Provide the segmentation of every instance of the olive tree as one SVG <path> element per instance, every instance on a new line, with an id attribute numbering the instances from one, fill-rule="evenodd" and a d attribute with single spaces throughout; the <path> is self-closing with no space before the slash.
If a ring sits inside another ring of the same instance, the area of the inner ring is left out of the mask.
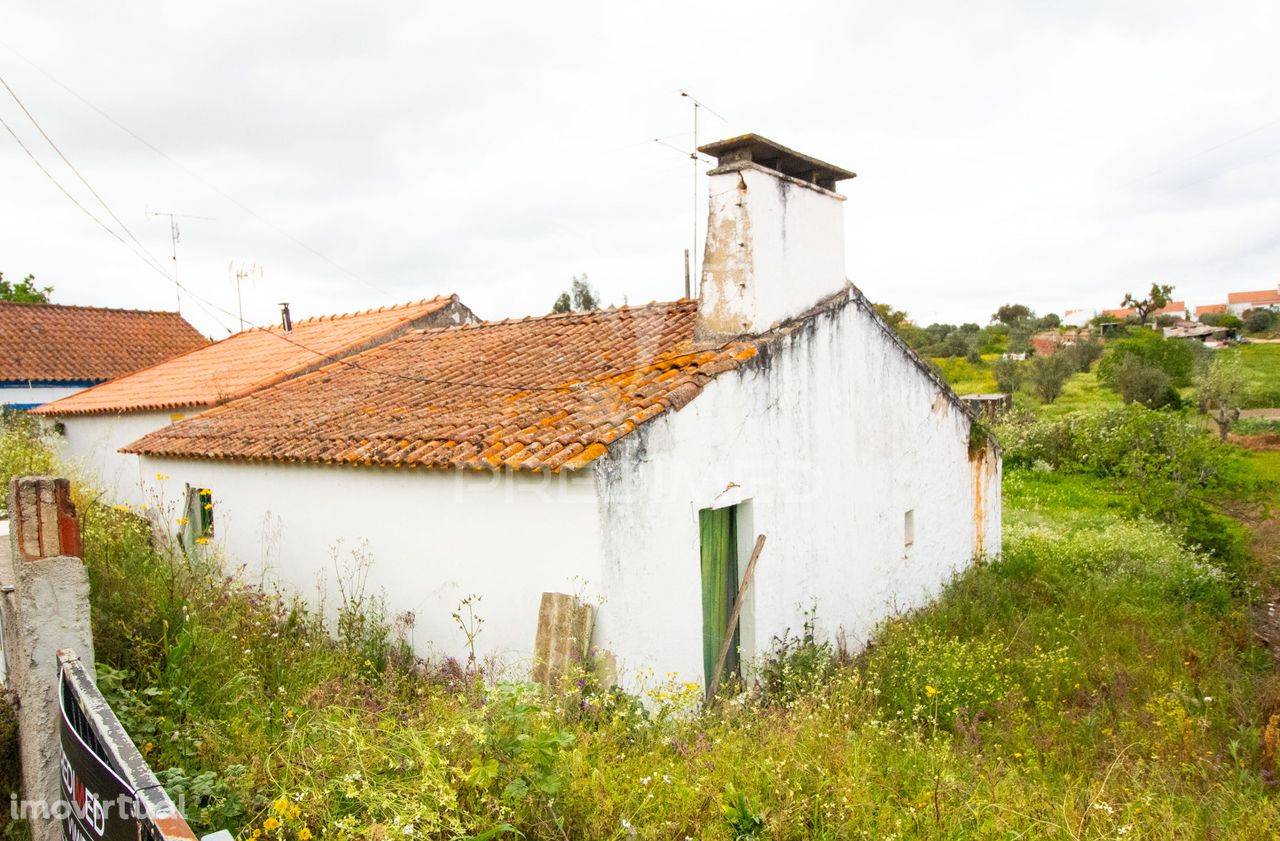
<path id="1" fill-rule="evenodd" d="M 1248 388 L 1248 380 L 1238 360 L 1233 357 L 1219 356 L 1201 372 L 1196 381 L 1197 396 L 1200 410 L 1210 414 L 1217 426 L 1220 439 L 1225 440 L 1231 427 L 1238 421 Z"/>

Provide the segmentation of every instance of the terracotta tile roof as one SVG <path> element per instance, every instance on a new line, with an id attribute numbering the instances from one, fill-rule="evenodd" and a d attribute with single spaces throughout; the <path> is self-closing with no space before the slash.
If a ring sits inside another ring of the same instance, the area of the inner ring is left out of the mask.
<path id="1" fill-rule="evenodd" d="M 124 375 L 177 355 L 208 344 L 208 340 L 177 313 L 47 304 L 0 302 L 0 381 L 101 381 Z"/>
<path id="2" fill-rule="evenodd" d="M 1225 314 L 1227 311 L 1227 304 L 1213 304 L 1211 305 L 1202 305 L 1196 307 L 1194 313 L 1197 317 L 1210 314 Z"/>
<path id="3" fill-rule="evenodd" d="M 292 331 L 285 334 L 280 326 L 247 330 L 182 356 L 39 407 L 37 413 L 59 416 L 88 413 L 153 410 L 211 405 L 231 400 L 328 362 L 332 358 L 366 348 L 372 342 L 393 337 L 417 321 L 458 305 L 456 296 L 440 296 L 427 300 L 346 315 L 315 317 L 294 322 Z"/>
<path id="4" fill-rule="evenodd" d="M 1187 307 L 1184 301 L 1173 301 L 1161 308 L 1151 312 L 1150 317 L 1156 317 L 1166 315 L 1175 315 L 1180 316 L 1185 314 Z M 1126 308 L 1114 309 L 1104 309 L 1102 314 L 1119 318 L 1125 318 L 1137 315 L 1137 309 L 1130 307 Z"/>
<path id="5" fill-rule="evenodd" d="M 1232 304 L 1273 304 L 1280 303 L 1280 290 L 1276 289 L 1234 292 L 1228 294 L 1228 302 Z"/>
<path id="6" fill-rule="evenodd" d="M 126 452 L 183 457 L 475 469 L 574 470 L 604 454 L 608 445 L 664 411 L 684 407 L 716 374 L 734 368 L 757 353 L 756 343 L 702 344 L 693 340 L 697 303 L 689 300 L 614 310 L 574 313 L 410 333 L 394 341 L 155 432 L 124 448 Z"/>

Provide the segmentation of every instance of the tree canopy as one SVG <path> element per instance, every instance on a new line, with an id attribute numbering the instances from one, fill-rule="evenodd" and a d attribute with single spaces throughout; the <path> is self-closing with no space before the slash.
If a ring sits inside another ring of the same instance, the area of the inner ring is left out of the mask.
<path id="1" fill-rule="evenodd" d="M 583 312 L 601 308 L 602 304 L 590 284 L 586 273 L 579 276 L 573 276 L 570 290 L 561 293 L 554 303 L 552 313 L 563 313 L 572 311 Z"/>
<path id="2" fill-rule="evenodd" d="M 0 301 L 24 303 L 48 303 L 53 290 L 53 286 L 37 287 L 35 283 L 35 278 L 33 274 L 28 274 L 22 281 L 14 283 L 4 280 L 3 273 L 0 271 Z"/>
<path id="3" fill-rule="evenodd" d="M 1173 285 L 1153 283 L 1149 291 L 1145 297 L 1139 298 L 1127 292 L 1121 306 L 1134 308 L 1140 324 L 1145 324 L 1153 312 L 1163 308 L 1170 303 L 1173 290 Z"/>

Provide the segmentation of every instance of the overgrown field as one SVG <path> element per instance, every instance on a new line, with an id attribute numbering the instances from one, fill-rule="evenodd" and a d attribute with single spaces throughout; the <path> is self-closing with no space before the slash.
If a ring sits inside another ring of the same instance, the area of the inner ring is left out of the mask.
<path id="1" fill-rule="evenodd" d="M 471 662 L 415 662 L 375 598 L 348 587 L 336 629 L 287 596 L 247 585 L 215 558 L 191 559 L 157 552 L 142 521 L 130 512 L 82 502 L 101 686 L 174 797 L 183 796 L 196 831 L 227 827 L 244 839 L 543 838 L 1001 838 L 1275 838 L 1280 824 L 1274 781 L 1280 684 L 1271 654 L 1254 641 L 1251 610 L 1276 577 L 1270 565 L 1247 550 L 1248 534 L 1224 513 L 1273 504 L 1280 453 L 1249 454 L 1210 439 L 1193 417 L 1132 407 L 1053 420 L 1015 416 L 1001 432 L 1006 448 L 1004 555 L 974 564 L 930 609 L 887 623 L 865 655 L 849 663 L 801 631 L 759 665 L 763 685 L 700 712 L 697 687 L 652 675 L 642 698 L 597 686 L 583 671 L 554 693 L 523 684 L 491 685 Z M 0 476 L 43 460 L 27 432 L 0 432 Z"/>
<path id="2" fill-rule="evenodd" d="M 1218 357 L 1237 359 L 1248 383 L 1242 406 L 1246 408 L 1280 407 L 1280 344 L 1266 343 L 1252 343 L 1216 351 L 1204 351 L 1196 354 L 1202 362 Z M 1038 407 L 1043 415 L 1061 417 L 1086 409 L 1121 405 L 1121 395 L 1108 387 L 1099 376 L 1100 365 L 1095 364 L 1090 370 L 1073 374 L 1067 378 L 1060 395 L 1048 403 L 1038 396 L 1029 383 L 1023 382 L 1014 391 L 1016 401 L 1022 405 Z M 958 394 L 1000 392 L 993 366 L 999 354 L 988 354 L 975 361 L 960 357 L 943 357 L 931 359 L 934 365 Z M 1183 398 L 1193 398 L 1193 389 L 1183 385 L 1180 389 Z"/>

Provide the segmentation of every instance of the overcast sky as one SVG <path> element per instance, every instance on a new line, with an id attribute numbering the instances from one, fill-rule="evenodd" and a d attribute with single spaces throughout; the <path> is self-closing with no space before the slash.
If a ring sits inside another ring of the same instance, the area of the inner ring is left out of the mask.
<path id="1" fill-rule="evenodd" d="M 1280 8 L 1275 2 L 1074 2 L 751 4 L 567 3 L 28 3 L 0 0 L 0 75 L 134 236 L 169 269 L 169 221 L 147 211 L 171 211 L 209 219 L 180 219 L 179 274 L 182 282 L 226 311 L 237 310 L 229 265 L 263 268 L 243 289 L 246 320 L 273 322 L 279 301 L 290 300 L 296 317 L 365 308 L 453 291 L 486 319 L 543 313 L 574 274 L 587 273 L 607 303 L 666 301 L 682 294 L 682 250 L 690 245 L 693 200 L 690 161 L 652 138 L 686 150 L 692 142 L 688 89 L 726 119 L 702 113 L 700 143 L 751 130 L 860 174 L 845 184 L 848 276 L 873 298 L 907 309 L 917 321 L 985 321 L 999 303 L 1020 300 L 1041 311 L 1118 303 L 1124 292 L 1164 282 L 1193 304 L 1220 302 L 1228 289 L 1275 287 L 1280 277 Z M 76 208 L 0 128 L 0 270 L 11 280 L 33 271 L 65 303 L 173 309 L 174 287 Z M 119 228 L 0 88 L 0 114 L 55 178 L 108 226 Z M 182 310 L 204 332 L 223 336 L 236 318 L 183 297 Z M 698 226 L 706 224 L 704 176 L 697 193 Z"/>

